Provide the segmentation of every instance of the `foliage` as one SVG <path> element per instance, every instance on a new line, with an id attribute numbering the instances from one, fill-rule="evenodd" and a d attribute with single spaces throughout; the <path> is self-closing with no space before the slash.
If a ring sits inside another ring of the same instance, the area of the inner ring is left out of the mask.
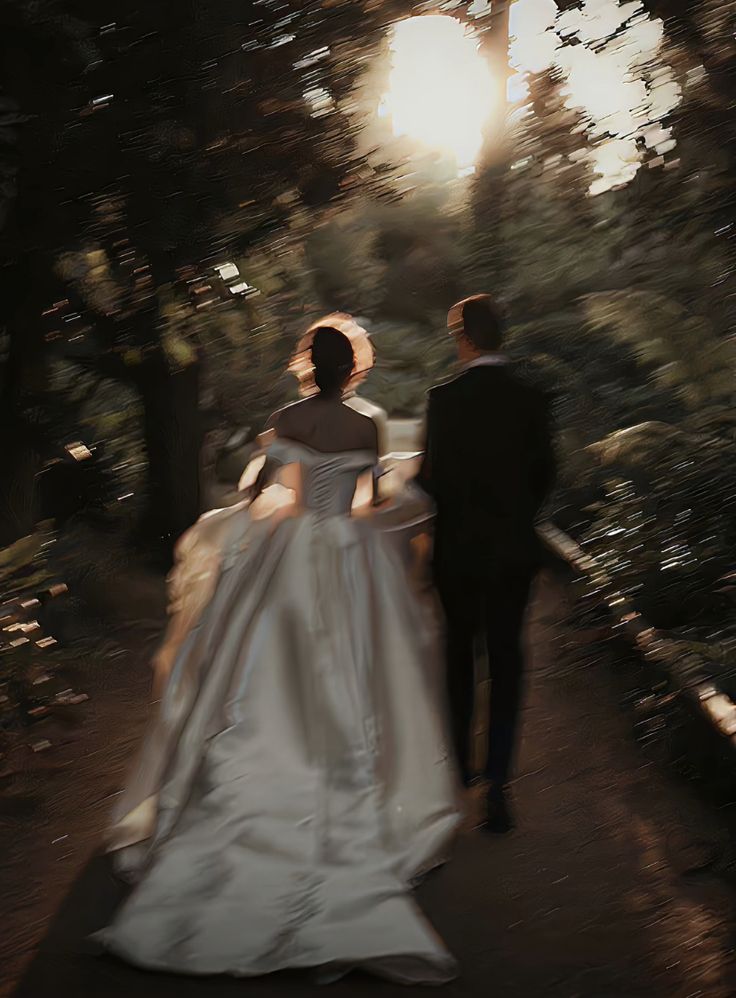
<path id="1" fill-rule="evenodd" d="M 148 501 L 151 532 L 170 539 L 198 513 L 198 448 L 204 429 L 197 415 L 201 360 L 205 357 L 204 396 L 220 421 L 257 425 L 289 391 L 275 376 L 290 351 L 293 334 L 311 312 L 304 276 L 308 237 L 346 198 L 380 189 L 380 179 L 354 145 L 359 129 L 354 87 L 383 38 L 382 25 L 412 5 L 393 3 L 334 4 L 220 0 L 204 4 L 165 2 L 147 6 L 75 4 L 73 17 L 62 0 L 41 0 L 31 5 L 10 0 L 1 14 L 6 88 L 18 105 L 3 105 L 3 128 L 27 122 L 20 134 L 20 197 L 3 235 L 5 291 L 1 300 L 10 335 L 14 385 L 29 388 L 28 371 L 36 370 L 33 400 L 4 389 L 3 404 L 17 421 L 30 404 L 48 405 L 54 379 L 43 381 L 58 357 L 76 362 L 87 373 L 124 384 L 138 395 L 140 420 L 128 462 L 144 449 L 149 464 Z M 213 267 L 233 260 L 246 267 L 251 283 L 263 281 L 259 306 L 223 286 Z M 312 94 L 325 93 L 330 113 L 317 112 Z M 8 505 L 29 505 L 30 497 L 16 495 Z M 10 433 L 6 447 L 20 446 L 20 433 Z"/>
<path id="2" fill-rule="evenodd" d="M 11 732 L 30 725 L 49 711 L 43 689 L 47 669 L 54 659 L 54 639 L 45 635 L 38 618 L 43 603 L 64 587 L 56 584 L 48 564 L 48 550 L 54 539 L 46 524 L 33 536 L 22 540 L 0 552 L 0 770 L 4 769 L 3 756 L 10 743 Z"/>
<path id="3" fill-rule="evenodd" d="M 619 591 L 630 597 L 656 627 L 685 627 L 716 628 L 723 612 L 722 581 L 734 568 L 733 552 L 736 546 L 736 480 L 732 446 L 717 438 L 691 434 L 663 424 L 650 423 L 610 435 L 594 447 L 604 499 L 593 524 L 581 537 L 584 546 L 600 561 Z"/>
<path id="4" fill-rule="evenodd" d="M 343 309 L 368 318 L 379 360 L 363 391 L 395 416 L 420 415 L 426 388 L 451 370 L 452 348 L 444 330 L 447 305 L 466 293 L 490 289 L 508 309 L 508 349 L 554 394 L 562 463 L 560 503 L 579 505 L 602 484 L 587 447 L 613 433 L 653 421 L 733 442 L 734 223 L 732 85 L 728 74 L 733 4 L 704 3 L 678 22 L 696 30 L 667 31 L 664 50 L 667 84 L 677 87 L 683 101 L 662 123 L 676 138 L 640 149 L 642 165 L 629 184 L 592 198 L 592 147 L 603 140 L 584 111 L 570 108 L 560 67 L 528 76 L 528 95 L 513 109 L 506 144 L 494 133 L 473 181 L 452 179 L 440 156 L 419 155 L 372 124 L 387 23 L 414 10 L 412 2 L 302 3 L 280 0 L 165 2 L 131 11 L 117 1 L 103 11 L 84 1 L 71 17 L 63 0 L 10 1 L 4 16 L 11 114 L 20 138 L 21 182 L 17 210 L 4 230 L 12 283 L 26 286 L 29 299 L 10 316 L 11 357 L 31 360 L 40 384 L 12 406 L 47 411 L 45 457 L 55 456 L 73 437 L 108 450 L 112 475 L 107 493 L 146 499 L 155 535 L 174 536 L 198 511 L 198 447 L 207 430 L 257 432 L 268 413 L 294 392 L 282 373 L 296 335 L 321 313 Z M 674 491 L 686 500 L 689 487 L 672 464 Z M 660 78 L 654 65 L 645 67 L 648 95 Z M 45 55 L 33 74 L 29 56 Z M 239 276 L 222 278 L 225 262 Z"/>
<path id="5" fill-rule="evenodd" d="M 629 290 L 588 295 L 582 300 L 587 324 L 593 334 L 608 334 L 614 341 L 627 344 L 632 348 L 639 362 L 648 369 L 659 384 L 674 391 L 690 410 L 705 416 L 709 409 L 719 410 L 728 405 L 733 394 L 733 377 L 736 370 L 736 343 L 731 339 L 716 337 L 711 321 L 703 315 L 691 314 L 674 300 L 648 291 Z"/>

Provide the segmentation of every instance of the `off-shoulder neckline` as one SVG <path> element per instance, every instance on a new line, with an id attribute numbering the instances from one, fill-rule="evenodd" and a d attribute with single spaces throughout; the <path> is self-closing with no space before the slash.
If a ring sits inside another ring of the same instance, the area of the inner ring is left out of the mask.
<path id="1" fill-rule="evenodd" d="M 305 443 L 285 436 L 277 436 L 270 446 L 278 443 L 302 449 L 318 456 L 328 458 L 342 456 L 351 456 L 358 455 L 369 456 L 373 462 L 378 460 L 378 455 L 368 448 L 360 448 L 331 451 L 320 450 Z"/>

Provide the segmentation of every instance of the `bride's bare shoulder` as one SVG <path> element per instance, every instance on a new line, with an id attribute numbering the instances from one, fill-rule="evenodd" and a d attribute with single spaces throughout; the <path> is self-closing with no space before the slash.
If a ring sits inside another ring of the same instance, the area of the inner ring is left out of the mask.
<path id="1" fill-rule="evenodd" d="M 264 430 L 277 430 L 292 419 L 294 415 L 298 415 L 298 411 L 309 400 L 298 400 L 284 406 L 272 413 L 266 423 Z"/>
<path id="2" fill-rule="evenodd" d="M 355 433 L 356 441 L 356 445 L 362 449 L 378 450 L 378 429 L 375 421 L 369 416 L 359 412 L 347 406 L 343 406 L 346 413 L 346 420 L 351 429 Z"/>
<path id="3" fill-rule="evenodd" d="M 308 398 L 283 407 L 271 416 L 266 427 L 281 437 L 290 438 L 321 450 L 344 450 L 363 449 L 378 450 L 378 436 L 375 422 L 369 417 L 339 402 L 326 403 L 318 398 Z"/>

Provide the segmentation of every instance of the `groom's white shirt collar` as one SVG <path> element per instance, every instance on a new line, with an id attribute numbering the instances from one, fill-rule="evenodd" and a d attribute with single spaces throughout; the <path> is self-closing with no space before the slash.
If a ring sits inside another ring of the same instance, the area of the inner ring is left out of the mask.
<path id="1" fill-rule="evenodd" d="M 484 353 L 471 361 L 465 364 L 462 369 L 464 371 L 477 367 L 486 366 L 491 366 L 507 364 L 509 360 L 505 354 L 500 352 Z"/>

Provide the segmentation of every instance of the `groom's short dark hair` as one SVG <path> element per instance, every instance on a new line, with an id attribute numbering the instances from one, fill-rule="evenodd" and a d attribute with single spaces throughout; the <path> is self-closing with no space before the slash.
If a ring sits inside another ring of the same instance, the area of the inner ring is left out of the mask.
<path id="1" fill-rule="evenodd" d="M 503 340 L 503 324 L 501 311 L 490 295 L 486 294 L 476 294 L 459 303 L 462 319 L 463 333 L 479 351 L 495 351 L 501 347 Z"/>

